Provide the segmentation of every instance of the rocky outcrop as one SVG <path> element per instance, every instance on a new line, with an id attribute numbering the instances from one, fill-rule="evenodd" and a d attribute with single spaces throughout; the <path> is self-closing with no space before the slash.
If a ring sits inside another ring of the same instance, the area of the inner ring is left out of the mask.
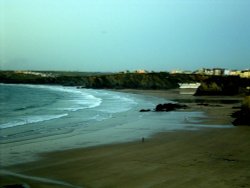
<path id="1" fill-rule="evenodd" d="M 245 125 L 250 126 L 250 110 L 242 109 L 241 110 L 236 112 L 232 114 L 232 117 L 237 118 L 232 122 L 233 124 L 233 125 L 237 126 L 241 126 Z"/>
<path id="2" fill-rule="evenodd" d="M 188 107 L 185 105 L 180 104 L 176 103 L 166 103 L 164 104 L 159 104 L 155 107 L 154 111 L 157 112 L 165 112 L 163 111 L 167 112 L 172 111 L 179 109 L 184 109 Z M 149 112 L 153 110 L 147 109 L 141 109 L 140 112 Z"/>
<path id="3" fill-rule="evenodd" d="M 186 105 L 182 105 L 177 103 L 166 103 L 164 104 L 158 104 L 155 109 L 156 112 L 163 111 L 167 111 L 165 112 L 169 111 L 173 111 L 179 109 L 184 109 L 188 107 Z"/>
<path id="4" fill-rule="evenodd" d="M 245 97 L 242 103 L 242 106 L 240 111 L 237 111 L 232 114 L 232 118 L 233 117 L 236 119 L 231 123 L 234 123 L 232 124 L 236 126 L 245 125 L 250 126 L 250 96 L 246 96 L 248 97 Z"/>
<path id="5" fill-rule="evenodd" d="M 244 94 L 246 95 L 249 94 L 249 90 L 247 88 L 250 84 L 250 79 L 237 77 L 233 76 L 224 77 L 220 76 L 211 76 L 201 82 L 201 84 L 197 90 L 195 94 L 196 96 L 211 95 L 220 95 L 231 96 L 235 95 Z"/>
<path id="6" fill-rule="evenodd" d="M 140 112 L 150 112 L 152 110 L 148 109 L 141 109 Z"/>

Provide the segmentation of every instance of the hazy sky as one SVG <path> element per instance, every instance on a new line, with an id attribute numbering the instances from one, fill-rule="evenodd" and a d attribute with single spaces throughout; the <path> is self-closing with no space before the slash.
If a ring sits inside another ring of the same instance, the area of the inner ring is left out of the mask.
<path id="1" fill-rule="evenodd" d="M 241 69 L 250 68 L 250 0 L 0 0 L 0 62 L 2 70 L 11 69 L 55 70 L 88 71 L 113 71 L 143 69 L 158 71 L 163 70 L 182 69 L 193 70 L 203 67 L 211 68 L 216 67 L 222 67 L 232 69 Z"/>

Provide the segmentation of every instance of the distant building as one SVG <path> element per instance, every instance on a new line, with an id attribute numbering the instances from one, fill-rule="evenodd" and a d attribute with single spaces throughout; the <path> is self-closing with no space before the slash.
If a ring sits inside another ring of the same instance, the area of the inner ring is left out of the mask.
<path id="1" fill-rule="evenodd" d="M 49 73 L 34 72 L 32 71 L 15 71 L 15 73 L 28 75 L 32 75 L 44 77 L 55 77 L 53 74 Z"/>
<path id="2" fill-rule="evenodd" d="M 135 73 L 144 74 L 148 72 L 145 70 L 136 70 Z"/>
<path id="3" fill-rule="evenodd" d="M 242 71 L 236 70 L 231 70 L 229 74 L 231 76 L 240 76 L 241 72 Z"/>
<path id="4" fill-rule="evenodd" d="M 187 94 L 191 95 L 195 94 L 196 91 L 201 84 L 199 83 L 179 83 L 179 90 L 180 88 L 179 93 L 182 94 Z"/>
<path id="5" fill-rule="evenodd" d="M 213 71 L 213 75 L 220 76 L 224 75 L 224 71 L 225 69 L 218 68 L 214 68 Z"/>
<path id="6" fill-rule="evenodd" d="M 196 74 L 211 75 L 221 76 L 225 74 L 224 73 L 225 69 L 219 68 L 210 69 L 206 68 L 203 68 L 195 72 Z"/>
<path id="7" fill-rule="evenodd" d="M 173 70 L 169 72 L 172 74 L 181 74 L 185 72 L 181 70 L 180 70 Z"/>
<path id="8" fill-rule="evenodd" d="M 194 73 L 198 74 L 209 75 L 213 75 L 213 70 L 205 68 L 203 68 L 198 70 Z"/>
<path id="9" fill-rule="evenodd" d="M 230 74 L 230 70 L 225 69 L 224 71 L 224 75 L 227 76 L 231 75 Z"/>
<path id="10" fill-rule="evenodd" d="M 243 70 L 242 72 L 241 70 L 240 77 L 245 78 L 250 78 L 250 70 Z"/>
<path id="11" fill-rule="evenodd" d="M 213 75 L 214 73 L 215 72 L 211 69 L 204 69 L 204 74 L 207 75 Z"/>

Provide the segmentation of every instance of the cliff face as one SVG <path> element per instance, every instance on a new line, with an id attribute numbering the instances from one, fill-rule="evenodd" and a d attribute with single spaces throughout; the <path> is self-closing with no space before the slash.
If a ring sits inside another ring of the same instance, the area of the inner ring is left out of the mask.
<path id="1" fill-rule="evenodd" d="M 242 93 L 246 94 L 250 91 L 245 88 L 250 87 L 250 79 L 245 79 L 238 77 L 207 76 L 202 75 L 190 74 L 170 74 L 166 72 L 154 73 L 139 74 L 135 73 L 117 74 L 86 74 L 73 73 L 68 74 L 56 72 L 56 74 L 50 73 L 52 75 L 43 77 L 44 76 L 26 74 L 22 74 L 11 71 L 0 71 L 0 83 L 12 83 L 35 84 L 48 84 L 52 85 L 54 84 L 68 86 L 81 86 L 86 88 L 107 89 L 171 89 L 179 87 L 178 83 L 201 82 L 201 86 L 197 90 L 196 95 L 237 95 Z"/>
<path id="2" fill-rule="evenodd" d="M 250 86 L 250 79 L 237 77 L 229 77 L 213 76 L 215 77 L 210 77 L 206 79 L 201 82 L 201 85 L 197 90 L 195 95 L 197 96 L 204 95 L 231 95 L 248 94 L 249 92 L 250 91 L 246 88 L 249 86 Z"/>
<path id="3" fill-rule="evenodd" d="M 124 88 L 145 89 L 164 89 L 177 88 L 178 86 L 178 81 L 167 74 L 164 73 L 160 74 L 155 74 L 151 73 L 153 74 L 119 74 L 107 75 L 95 77 L 87 77 L 85 83 L 85 87 L 94 88 L 115 88 L 120 89 Z"/>
<path id="4" fill-rule="evenodd" d="M 56 84 L 68 86 L 80 86 L 88 88 L 105 89 L 121 89 L 125 88 L 136 89 L 165 89 L 178 88 L 178 82 L 196 82 L 199 80 L 199 76 L 195 75 L 171 75 L 165 72 L 159 73 L 135 74 L 136 73 L 118 74 L 94 75 L 85 76 L 81 76 L 72 74 L 69 76 L 64 74 L 62 75 L 58 74 L 57 76 L 53 77 L 44 77 L 33 75 L 18 74 L 13 72 L 0 72 L 0 82 L 5 83 L 18 83 L 41 84 Z"/>

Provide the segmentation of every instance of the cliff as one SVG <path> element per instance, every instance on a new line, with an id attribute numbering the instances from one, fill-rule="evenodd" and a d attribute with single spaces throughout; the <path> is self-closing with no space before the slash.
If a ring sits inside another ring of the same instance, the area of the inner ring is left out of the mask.
<path id="1" fill-rule="evenodd" d="M 246 125 L 250 126 L 250 117 L 249 119 L 250 115 L 250 96 L 246 96 L 243 101 L 242 104 L 241 110 L 236 112 L 232 114 L 232 118 L 233 117 L 236 119 L 233 122 L 233 124 L 237 126 L 240 125 Z"/>
<path id="2" fill-rule="evenodd" d="M 198 88 L 195 94 L 196 96 L 207 95 L 227 95 L 231 96 L 234 95 L 238 95 L 242 94 L 247 95 L 249 94 L 249 89 L 246 88 L 250 86 L 250 79 L 237 77 L 238 76 L 230 76 L 226 77 L 218 76 L 211 76 L 213 77 L 209 77 L 201 82 L 201 86 Z"/>
<path id="3" fill-rule="evenodd" d="M 5 83 L 45 84 L 49 84 L 51 85 L 55 84 L 69 86 L 79 86 L 87 88 L 106 89 L 121 89 L 125 88 L 132 89 L 166 89 L 179 88 L 178 83 L 183 82 L 196 82 L 202 78 L 198 75 L 181 75 L 183 74 L 175 75 L 171 75 L 167 72 L 153 73 L 140 74 L 134 73 L 130 73 L 100 74 L 98 75 L 94 74 L 92 75 L 88 74 L 87 76 L 83 75 L 75 74 L 71 73 L 70 75 L 65 73 L 61 74 L 57 72 L 56 76 L 52 76 L 44 77 L 38 75 L 22 74 L 14 72 L 8 71 L 2 71 L 0 74 L 0 82 Z"/>
<path id="4" fill-rule="evenodd" d="M 94 73 L 64 72 L 44 72 L 49 76 L 44 76 L 32 74 L 25 74 L 12 71 L 0 71 L 0 83 L 11 83 L 34 84 L 46 84 L 55 85 L 74 86 L 78 86 L 86 88 L 105 89 L 171 89 L 179 87 L 178 83 L 184 83 L 201 82 L 201 86 L 197 90 L 196 95 L 230 95 L 249 94 L 249 89 L 246 88 L 250 86 L 250 79 L 237 77 L 208 76 L 204 75 L 192 74 L 170 74 L 166 72 L 150 73 L 141 74 L 135 73 Z"/>

